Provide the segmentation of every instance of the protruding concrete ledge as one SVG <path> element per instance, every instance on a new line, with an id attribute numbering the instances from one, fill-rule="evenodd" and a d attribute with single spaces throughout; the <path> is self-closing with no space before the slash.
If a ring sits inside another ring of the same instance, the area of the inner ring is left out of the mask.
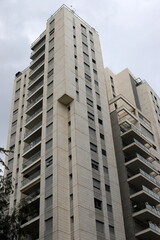
<path id="1" fill-rule="evenodd" d="M 73 98 L 66 94 L 65 94 L 57 100 L 59 101 L 59 102 L 65 105 L 66 105 L 70 104 L 73 100 Z"/>

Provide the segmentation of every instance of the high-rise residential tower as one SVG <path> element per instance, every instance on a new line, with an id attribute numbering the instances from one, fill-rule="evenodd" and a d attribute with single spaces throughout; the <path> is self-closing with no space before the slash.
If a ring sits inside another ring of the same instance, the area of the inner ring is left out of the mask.
<path id="1" fill-rule="evenodd" d="M 7 159 L 9 169 L 5 174 L 12 179 L 14 190 L 10 200 L 10 208 L 19 203 L 22 198 L 29 199 L 29 204 L 35 209 L 25 220 L 22 227 L 28 235 L 25 239 L 66 240 L 110 240 L 125 240 L 125 234 L 117 166 L 114 149 L 105 79 L 101 50 L 97 32 L 66 6 L 62 6 L 55 14 L 48 19 L 45 31 L 39 37 L 31 46 L 32 52 L 30 66 L 22 72 L 18 72 L 15 79 L 9 131 L 8 142 L 8 148 L 13 151 Z"/>
<path id="2" fill-rule="evenodd" d="M 160 154 L 159 147 L 160 131 L 159 113 L 160 103 L 159 98 L 149 86 L 146 82 L 135 78 L 128 68 L 116 75 L 112 73 L 109 69 L 105 69 L 106 80 L 109 102 L 111 116 L 112 128 L 115 149 L 119 178 L 121 193 L 124 220 L 126 236 L 126 240 L 149 240 L 153 239 L 156 240 L 160 239 Z"/>

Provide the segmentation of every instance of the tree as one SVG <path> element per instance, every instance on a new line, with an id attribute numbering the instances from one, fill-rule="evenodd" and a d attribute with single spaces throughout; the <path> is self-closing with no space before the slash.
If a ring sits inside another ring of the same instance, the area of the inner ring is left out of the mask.
<path id="1" fill-rule="evenodd" d="M 9 210 L 9 198 L 12 193 L 13 195 L 13 188 L 11 179 L 8 178 L 3 176 L 2 171 L 0 168 L 0 239 L 3 240 L 22 240 L 25 235 L 22 228 L 21 229 L 21 225 L 26 219 L 28 214 L 32 210 L 28 207 L 28 203 L 24 200 L 19 203 L 18 206 L 15 207 L 11 210 Z M 10 152 L 10 150 L 5 150 L 4 148 L 0 148 L 0 153 L 2 153 L 6 154 Z M 0 159 L 0 164 L 4 166 L 6 170 L 8 168 L 2 159 Z"/>

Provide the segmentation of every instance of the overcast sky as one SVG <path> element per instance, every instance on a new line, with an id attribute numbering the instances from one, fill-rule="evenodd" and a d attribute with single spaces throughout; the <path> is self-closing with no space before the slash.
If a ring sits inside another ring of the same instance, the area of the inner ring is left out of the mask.
<path id="1" fill-rule="evenodd" d="M 30 61 L 29 57 L 31 52 L 30 47 L 31 43 L 44 31 L 47 20 L 63 3 L 75 10 L 77 14 L 98 31 L 100 37 L 104 61 L 104 66 L 109 67 L 115 74 L 128 67 L 135 76 L 147 81 L 160 96 L 159 72 L 160 66 L 160 0 L 63 0 L 0 0 L 0 88 L 0 146 L 5 148 L 7 139 L 8 124 L 14 76 L 17 71 L 21 71 L 29 65 Z"/>

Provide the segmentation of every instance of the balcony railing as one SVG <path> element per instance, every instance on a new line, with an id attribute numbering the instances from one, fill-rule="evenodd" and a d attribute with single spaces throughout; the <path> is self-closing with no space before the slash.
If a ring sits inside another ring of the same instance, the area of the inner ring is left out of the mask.
<path id="1" fill-rule="evenodd" d="M 40 151 L 38 152 L 30 157 L 31 158 L 27 159 L 28 160 L 23 163 L 23 168 L 27 167 L 28 166 L 34 162 L 38 159 L 40 158 L 41 152 Z"/>
<path id="2" fill-rule="evenodd" d="M 155 224 L 154 224 L 151 222 L 149 222 L 149 227 L 153 230 L 160 234 L 160 227 Z"/>
<path id="3" fill-rule="evenodd" d="M 39 73 L 34 79 L 29 82 L 28 86 L 32 85 L 35 81 L 36 83 L 36 79 L 37 81 L 44 73 L 44 71 L 43 71 Z"/>
<path id="4" fill-rule="evenodd" d="M 29 76 L 29 77 L 39 69 L 39 67 L 43 65 L 44 64 L 44 60 L 40 62 L 36 67 L 35 69 L 34 67 L 34 69 L 30 71 Z"/>
<path id="5" fill-rule="evenodd" d="M 25 197 L 23 198 L 27 201 L 30 201 L 36 197 L 40 194 L 40 189 L 35 190 L 33 193 L 32 193 L 28 195 Z"/>
<path id="6" fill-rule="evenodd" d="M 142 189 L 147 193 L 153 197 L 159 200 L 160 202 L 160 195 L 159 195 L 155 193 L 151 190 L 144 186 L 142 186 Z"/>
<path id="7" fill-rule="evenodd" d="M 152 206 L 147 203 L 145 203 L 146 208 L 151 211 L 155 214 L 159 216 L 160 218 L 160 211 L 154 207 Z"/>
<path id="8" fill-rule="evenodd" d="M 42 81 L 34 87 L 30 92 L 29 90 L 28 97 L 32 95 L 35 91 L 43 85 L 43 81 Z"/>
<path id="9" fill-rule="evenodd" d="M 32 148 L 38 143 L 41 141 L 41 137 L 38 138 L 34 141 L 30 143 L 27 147 L 24 148 L 24 153 L 28 151 L 28 150 Z"/>
<path id="10" fill-rule="evenodd" d="M 157 170 L 152 163 L 147 160 L 140 155 L 139 154 L 135 154 L 137 155 L 137 159 L 138 158 L 142 161 L 147 165 L 151 167 L 152 168 L 157 171 Z"/>
<path id="11" fill-rule="evenodd" d="M 27 123 L 31 120 L 42 111 L 42 108 L 38 109 L 35 113 L 34 111 L 34 114 L 33 114 L 26 119 L 26 123 Z"/>
<path id="12" fill-rule="evenodd" d="M 43 94 L 40 95 L 40 96 L 27 105 L 27 110 L 30 108 L 43 97 Z"/>
<path id="13" fill-rule="evenodd" d="M 31 66 L 39 59 L 45 54 L 45 51 L 44 51 L 38 55 L 35 59 L 31 61 L 30 66 Z"/>
<path id="14" fill-rule="evenodd" d="M 123 126 L 123 123 L 122 125 L 124 132 L 126 132 L 131 129 L 133 129 L 136 133 L 142 137 L 148 142 L 148 140 L 145 135 L 141 132 L 141 130 L 132 124 L 127 121 L 128 122 L 125 122 L 127 126 Z"/>
<path id="15" fill-rule="evenodd" d="M 31 129 L 25 133 L 24 134 L 24 138 L 25 138 L 31 134 L 33 132 L 39 127 L 42 125 L 42 122 L 40 122 Z"/>
<path id="16" fill-rule="evenodd" d="M 150 153 L 150 150 L 138 141 L 139 140 L 134 139 L 134 142 L 140 146 L 142 148 L 149 153 Z"/>
<path id="17" fill-rule="evenodd" d="M 24 186 L 33 180 L 37 177 L 40 176 L 40 170 L 36 171 L 35 173 L 28 177 L 24 179 L 23 180 L 21 184 L 22 188 Z"/>
<path id="18" fill-rule="evenodd" d="M 154 183 L 160 186 L 160 183 L 154 178 L 142 170 L 140 168 L 140 173 Z"/>

